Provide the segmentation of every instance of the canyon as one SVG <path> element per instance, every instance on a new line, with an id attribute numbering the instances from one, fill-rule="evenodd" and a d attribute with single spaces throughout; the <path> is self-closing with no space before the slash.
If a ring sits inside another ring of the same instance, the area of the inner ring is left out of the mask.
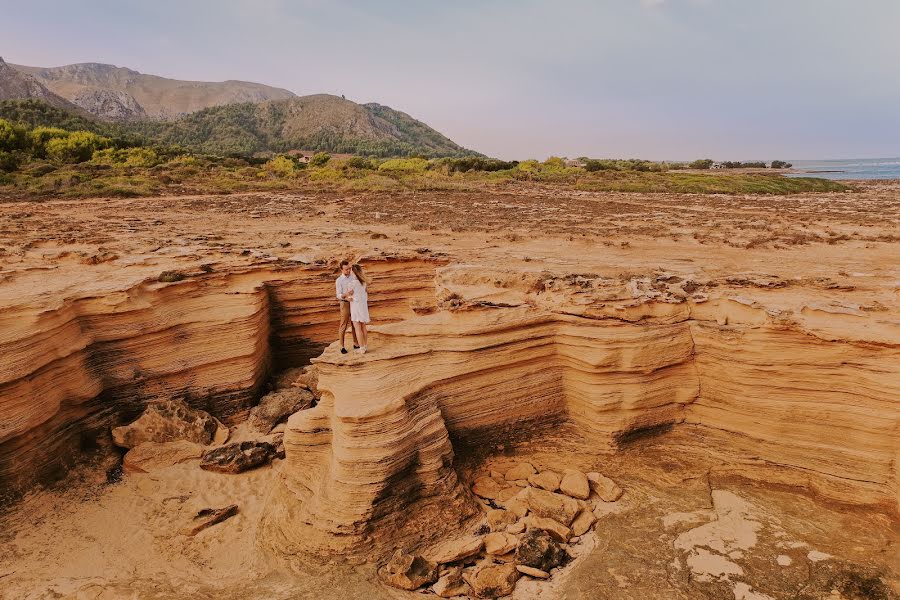
<path id="1" fill-rule="evenodd" d="M 416 553 L 479 525 L 489 504 L 470 491 L 483 472 L 507 470 L 523 460 L 553 470 L 599 471 L 623 485 L 621 500 L 596 503 L 597 525 L 579 546 L 574 561 L 546 582 L 520 580 L 513 597 L 854 598 L 860 580 L 883 597 L 896 597 L 900 437 L 900 326 L 897 319 L 898 183 L 861 183 L 853 192 L 774 197 L 599 193 L 524 184 L 477 193 L 448 191 L 279 193 L 0 204 L 0 486 L 6 545 L 1 576 L 15 597 L 119 597 L 125 588 L 149 598 L 179 589 L 184 597 L 242 597 L 250 580 L 259 597 L 293 597 L 300 574 L 302 597 L 407 597 L 379 583 L 375 572 L 397 548 Z M 214 415 L 240 438 L 248 413 L 277 377 L 312 364 L 319 403 L 291 415 L 282 426 L 285 458 L 239 476 L 208 473 L 189 460 L 153 472 L 121 474 L 109 429 L 133 421 L 152 402 L 176 398 Z M 334 271 L 343 256 L 359 260 L 373 276 L 371 352 L 341 355 L 335 343 Z M 175 534 L 186 513 L 233 502 L 241 507 L 236 516 L 187 540 Z M 93 562 L 78 559 L 100 546 L 113 555 Z M 752 543 L 727 530 L 753 530 Z M 45 547 L 52 531 L 58 547 Z"/>

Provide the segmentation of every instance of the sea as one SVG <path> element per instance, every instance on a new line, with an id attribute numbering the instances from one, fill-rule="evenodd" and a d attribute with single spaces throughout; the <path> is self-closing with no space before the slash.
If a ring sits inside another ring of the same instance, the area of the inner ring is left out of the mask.
<path id="1" fill-rule="evenodd" d="M 792 163 L 794 169 L 800 172 L 787 175 L 792 177 L 812 176 L 830 179 L 900 179 L 900 158 L 875 158 L 871 159 L 812 160 L 801 160 L 787 161 Z"/>

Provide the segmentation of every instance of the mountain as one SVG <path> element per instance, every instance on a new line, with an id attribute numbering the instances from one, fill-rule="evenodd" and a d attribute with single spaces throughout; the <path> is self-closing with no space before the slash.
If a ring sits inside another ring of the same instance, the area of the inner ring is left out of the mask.
<path id="1" fill-rule="evenodd" d="M 78 107 L 51 91 L 33 76 L 19 71 L 5 62 L 0 57 L 0 100 L 17 99 L 34 99 L 41 100 L 51 105 L 78 113 L 82 112 Z"/>
<path id="2" fill-rule="evenodd" d="M 130 128 L 160 143 L 182 146 L 204 152 L 233 154 L 249 154 L 268 151 L 281 152 L 297 149 L 384 156 L 424 155 L 432 157 L 470 155 L 475 153 L 460 146 L 430 127 L 406 114 L 379 104 L 361 105 L 337 96 L 320 94 L 275 101 L 235 104 L 204 109 L 169 122 L 146 121 L 130 124 Z"/>
<path id="3" fill-rule="evenodd" d="M 47 68 L 16 65 L 8 65 L 25 76 L 29 76 L 52 93 L 103 119 L 121 121 L 141 119 L 171 119 L 209 107 L 237 103 L 287 99 L 295 96 L 291 91 L 256 83 L 239 81 L 209 82 L 185 81 L 144 74 L 127 68 L 97 63 L 81 63 L 57 67 Z"/>

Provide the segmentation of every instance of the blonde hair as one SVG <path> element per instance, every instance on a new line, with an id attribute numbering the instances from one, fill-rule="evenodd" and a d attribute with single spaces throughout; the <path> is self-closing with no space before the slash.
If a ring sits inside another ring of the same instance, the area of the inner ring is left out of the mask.
<path id="1" fill-rule="evenodd" d="M 355 262 L 351 267 L 352 272 L 356 277 L 364 286 L 368 284 L 369 281 L 367 276 L 364 273 L 361 265 Z"/>

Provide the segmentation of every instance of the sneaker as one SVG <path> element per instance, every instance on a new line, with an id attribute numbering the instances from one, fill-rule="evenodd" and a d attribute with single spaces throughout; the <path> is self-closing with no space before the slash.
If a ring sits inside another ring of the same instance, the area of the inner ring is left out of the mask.
<path id="1" fill-rule="evenodd" d="M 347 354 L 348 352 L 348 350 L 344 347 L 342 347 L 340 351 L 343 354 Z"/>
<path id="2" fill-rule="evenodd" d="M 353 346 L 354 349 L 358 349 L 361 347 L 355 344 Z"/>

